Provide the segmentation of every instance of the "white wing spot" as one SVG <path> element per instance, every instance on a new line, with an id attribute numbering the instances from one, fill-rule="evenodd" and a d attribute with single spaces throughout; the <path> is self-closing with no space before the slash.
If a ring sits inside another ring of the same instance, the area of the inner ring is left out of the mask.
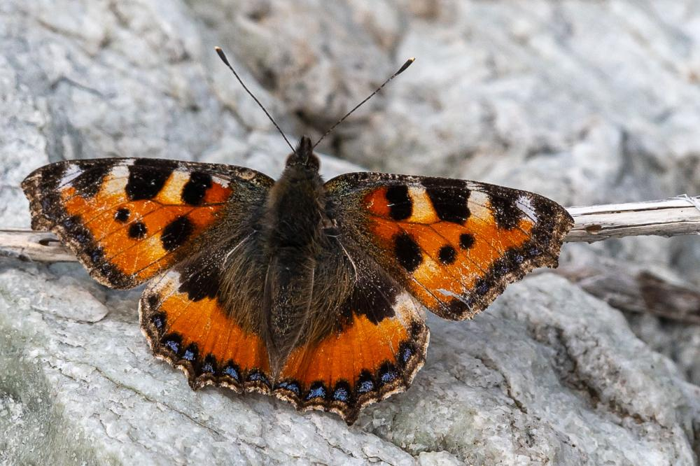
<path id="1" fill-rule="evenodd" d="M 59 186 L 63 186 L 68 184 L 81 174 L 83 171 L 79 166 L 75 165 L 69 165 L 63 174 L 62 178 L 61 178 Z"/>
<path id="2" fill-rule="evenodd" d="M 522 211 L 531 219 L 535 222 L 539 219 L 536 211 L 532 205 L 530 198 L 524 195 L 521 195 L 516 202 L 516 206 Z"/>
<path id="3" fill-rule="evenodd" d="M 229 185 L 229 181 L 222 178 L 216 176 L 212 176 L 212 181 L 217 184 L 221 185 L 222 187 L 227 188 Z"/>

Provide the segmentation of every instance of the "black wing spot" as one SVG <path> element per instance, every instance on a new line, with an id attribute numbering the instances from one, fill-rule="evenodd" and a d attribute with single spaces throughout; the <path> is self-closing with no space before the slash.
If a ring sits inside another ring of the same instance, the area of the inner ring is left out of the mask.
<path id="1" fill-rule="evenodd" d="M 428 178 L 423 181 L 423 185 L 435 211 L 440 220 L 445 221 L 462 224 L 469 218 L 470 214 L 468 207 L 469 190 L 466 186 L 466 183 L 460 180 L 455 180 L 435 178 Z"/>
<path id="2" fill-rule="evenodd" d="M 401 233 L 395 236 L 395 255 L 400 265 L 410 273 L 414 271 L 419 267 L 423 260 L 421 251 L 418 245 L 410 235 L 406 233 Z"/>
<path id="3" fill-rule="evenodd" d="M 163 247 L 166 251 L 172 251 L 183 245 L 187 241 L 194 231 L 194 227 L 191 221 L 186 216 L 180 216 L 165 227 L 161 236 L 161 240 Z"/>
<path id="4" fill-rule="evenodd" d="M 403 185 L 392 186 L 387 189 L 385 196 L 389 204 L 391 218 L 398 221 L 407 219 L 412 215 L 413 203 L 409 195 L 409 190 L 407 186 Z"/>
<path id="5" fill-rule="evenodd" d="M 439 258 L 442 263 L 446 265 L 450 265 L 450 264 L 454 263 L 457 257 L 457 253 L 455 249 L 450 245 L 444 245 L 439 251 Z"/>
<path id="6" fill-rule="evenodd" d="M 129 209 L 125 208 L 120 208 L 115 212 L 114 219 L 119 222 L 122 223 L 126 223 L 130 217 L 130 213 Z"/>
<path id="7" fill-rule="evenodd" d="M 128 233 L 129 237 L 133 239 L 140 239 L 144 238 L 147 234 L 147 228 L 143 222 L 137 221 L 139 222 L 132 223 L 129 228 Z"/>
<path id="8" fill-rule="evenodd" d="M 182 192 L 181 197 L 184 202 L 190 205 L 196 206 L 201 204 L 207 191 L 212 186 L 212 176 L 206 173 L 200 172 L 194 172 L 190 174 L 190 179 L 185 185 Z"/>
<path id="9" fill-rule="evenodd" d="M 475 240 L 474 236 L 472 234 L 468 233 L 465 233 L 461 234 L 459 239 L 460 243 L 460 248 L 464 250 L 467 250 L 473 247 Z"/>
<path id="10" fill-rule="evenodd" d="M 147 162 L 142 162 L 136 161 L 133 165 L 129 167 L 129 178 L 125 190 L 127 195 L 130 200 L 145 200 L 154 198 L 162 189 L 167 180 L 170 176 L 174 168 L 173 164 L 165 164 L 155 167 L 153 165 L 147 166 Z M 147 161 L 152 164 L 155 161 Z"/>

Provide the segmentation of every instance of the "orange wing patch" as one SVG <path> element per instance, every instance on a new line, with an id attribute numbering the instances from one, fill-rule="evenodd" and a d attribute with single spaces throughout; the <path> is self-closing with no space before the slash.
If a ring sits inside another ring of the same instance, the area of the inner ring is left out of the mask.
<path id="1" fill-rule="evenodd" d="M 521 220 L 516 228 L 506 234 L 500 230 L 490 214 L 486 219 L 472 216 L 469 227 L 447 222 L 424 223 L 396 222 L 380 218 L 372 219 L 371 230 L 376 236 L 378 243 L 387 250 L 394 251 L 401 265 L 411 273 L 414 280 L 411 289 L 420 301 L 429 308 L 439 308 L 445 295 L 465 295 L 475 288 L 479 279 L 485 276 L 492 267 L 511 248 L 521 248 L 530 238 L 533 222 L 526 220 Z"/>
<path id="2" fill-rule="evenodd" d="M 180 271 L 171 271 L 145 291 L 140 304 L 141 326 L 155 355 L 184 370 L 193 389 L 209 385 L 225 386 L 238 391 L 256 391 L 269 394 L 272 379 L 269 374 L 269 357 L 264 342 L 255 332 L 242 328 L 222 306 L 214 293 L 203 293 L 198 287 L 201 283 L 191 284 L 183 283 Z"/>
<path id="3" fill-rule="evenodd" d="M 394 316 L 381 318 L 377 323 L 376 318 L 363 314 L 362 309 L 346 309 L 349 316 L 343 325 L 319 342 L 296 348 L 290 355 L 278 378 L 274 393 L 279 397 L 291 402 L 299 409 L 317 409 L 335 412 L 342 416 L 349 425 L 357 419 L 361 407 L 405 390 L 410 385 L 415 374 L 422 367 L 428 342 L 429 334 L 417 305 L 407 293 L 397 296 L 393 308 Z M 358 293 L 369 292 L 358 288 Z"/>
<path id="4" fill-rule="evenodd" d="M 231 192 L 230 188 L 215 183 L 214 194 L 204 193 L 202 205 L 194 206 L 184 204 L 181 194 L 191 173 L 172 171 L 162 190 L 153 199 L 142 199 L 130 201 L 126 193 L 126 179 L 119 176 L 119 170 L 114 170 L 106 178 L 97 194 L 93 198 L 81 196 L 72 185 L 60 191 L 67 216 L 77 216 L 87 221 L 82 222 L 90 232 L 94 240 L 104 251 L 104 260 L 116 267 L 122 274 L 131 276 L 135 282 L 142 282 L 170 265 L 176 257 L 171 253 L 186 244 L 212 224 Z"/>
<path id="5" fill-rule="evenodd" d="M 172 161 L 144 159 L 107 159 L 90 161 L 62 162 L 44 167 L 31 174 L 23 183 L 23 187 L 32 204 L 33 228 L 52 229 L 76 253 L 81 261 L 98 281 L 108 286 L 119 288 L 129 288 L 137 285 L 172 266 L 195 240 L 218 219 L 234 189 L 234 179 L 214 165 L 180 163 Z"/>
<path id="6" fill-rule="evenodd" d="M 358 200 L 365 217 L 366 240 L 375 247 L 370 248 L 379 264 L 403 278 L 402 282 L 421 303 L 442 317 L 453 319 L 469 318 L 487 306 L 511 282 L 520 278 L 532 268 L 540 266 L 556 266 L 559 249 L 564 236 L 574 223 L 566 210 L 552 201 L 532 193 L 473 182 L 435 178 L 395 177 L 388 182 L 371 189 L 365 189 Z"/>

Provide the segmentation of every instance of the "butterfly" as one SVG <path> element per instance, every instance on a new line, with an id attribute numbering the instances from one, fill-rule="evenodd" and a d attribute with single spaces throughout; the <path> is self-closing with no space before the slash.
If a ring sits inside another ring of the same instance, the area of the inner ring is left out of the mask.
<path id="1" fill-rule="evenodd" d="M 557 265 L 561 243 L 574 222 L 565 209 L 553 201 L 533 193 L 473 181 L 377 173 L 348 173 L 324 182 L 319 173 L 320 162 L 309 137 L 303 137 L 287 159 L 284 171 L 277 181 L 257 171 L 235 166 L 156 159 L 117 158 L 58 162 L 37 169 L 21 185 L 30 202 L 33 230 L 51 230 L 70 248 L 95 280 L 108 287 L 124 290 L 148 282 L 139 303 L 140 325 L 155 356 L 184 371 L 193 390 L 212 385 L 272 395 L 291 403 L 299 410 L 317 409 L 336 413 L 352 425 L 363 407 L 408 389 L 425 360 L 429 339 L 425 309 L 449 320 L 470 319 L 489 305 L 511 283 L 536 267 Z"/>

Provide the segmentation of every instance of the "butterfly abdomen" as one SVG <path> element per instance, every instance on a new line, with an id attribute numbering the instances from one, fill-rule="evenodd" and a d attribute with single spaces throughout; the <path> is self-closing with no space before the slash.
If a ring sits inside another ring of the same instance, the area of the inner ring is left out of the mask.
<path id="1" fill-rule="evenodd" d="M 312 309 L 314 283 L 318 256 L 324 245 L 323 221 L 325 217 L 322 181 L 315 165 L 296 164 L 289 166 L 272 189 L 267 202 L 262 234 L 266 265 L 263 306 L 267 318 L 268 338 L 272 367 L 284 361 L 293 347 L 307 336 Z"/>

